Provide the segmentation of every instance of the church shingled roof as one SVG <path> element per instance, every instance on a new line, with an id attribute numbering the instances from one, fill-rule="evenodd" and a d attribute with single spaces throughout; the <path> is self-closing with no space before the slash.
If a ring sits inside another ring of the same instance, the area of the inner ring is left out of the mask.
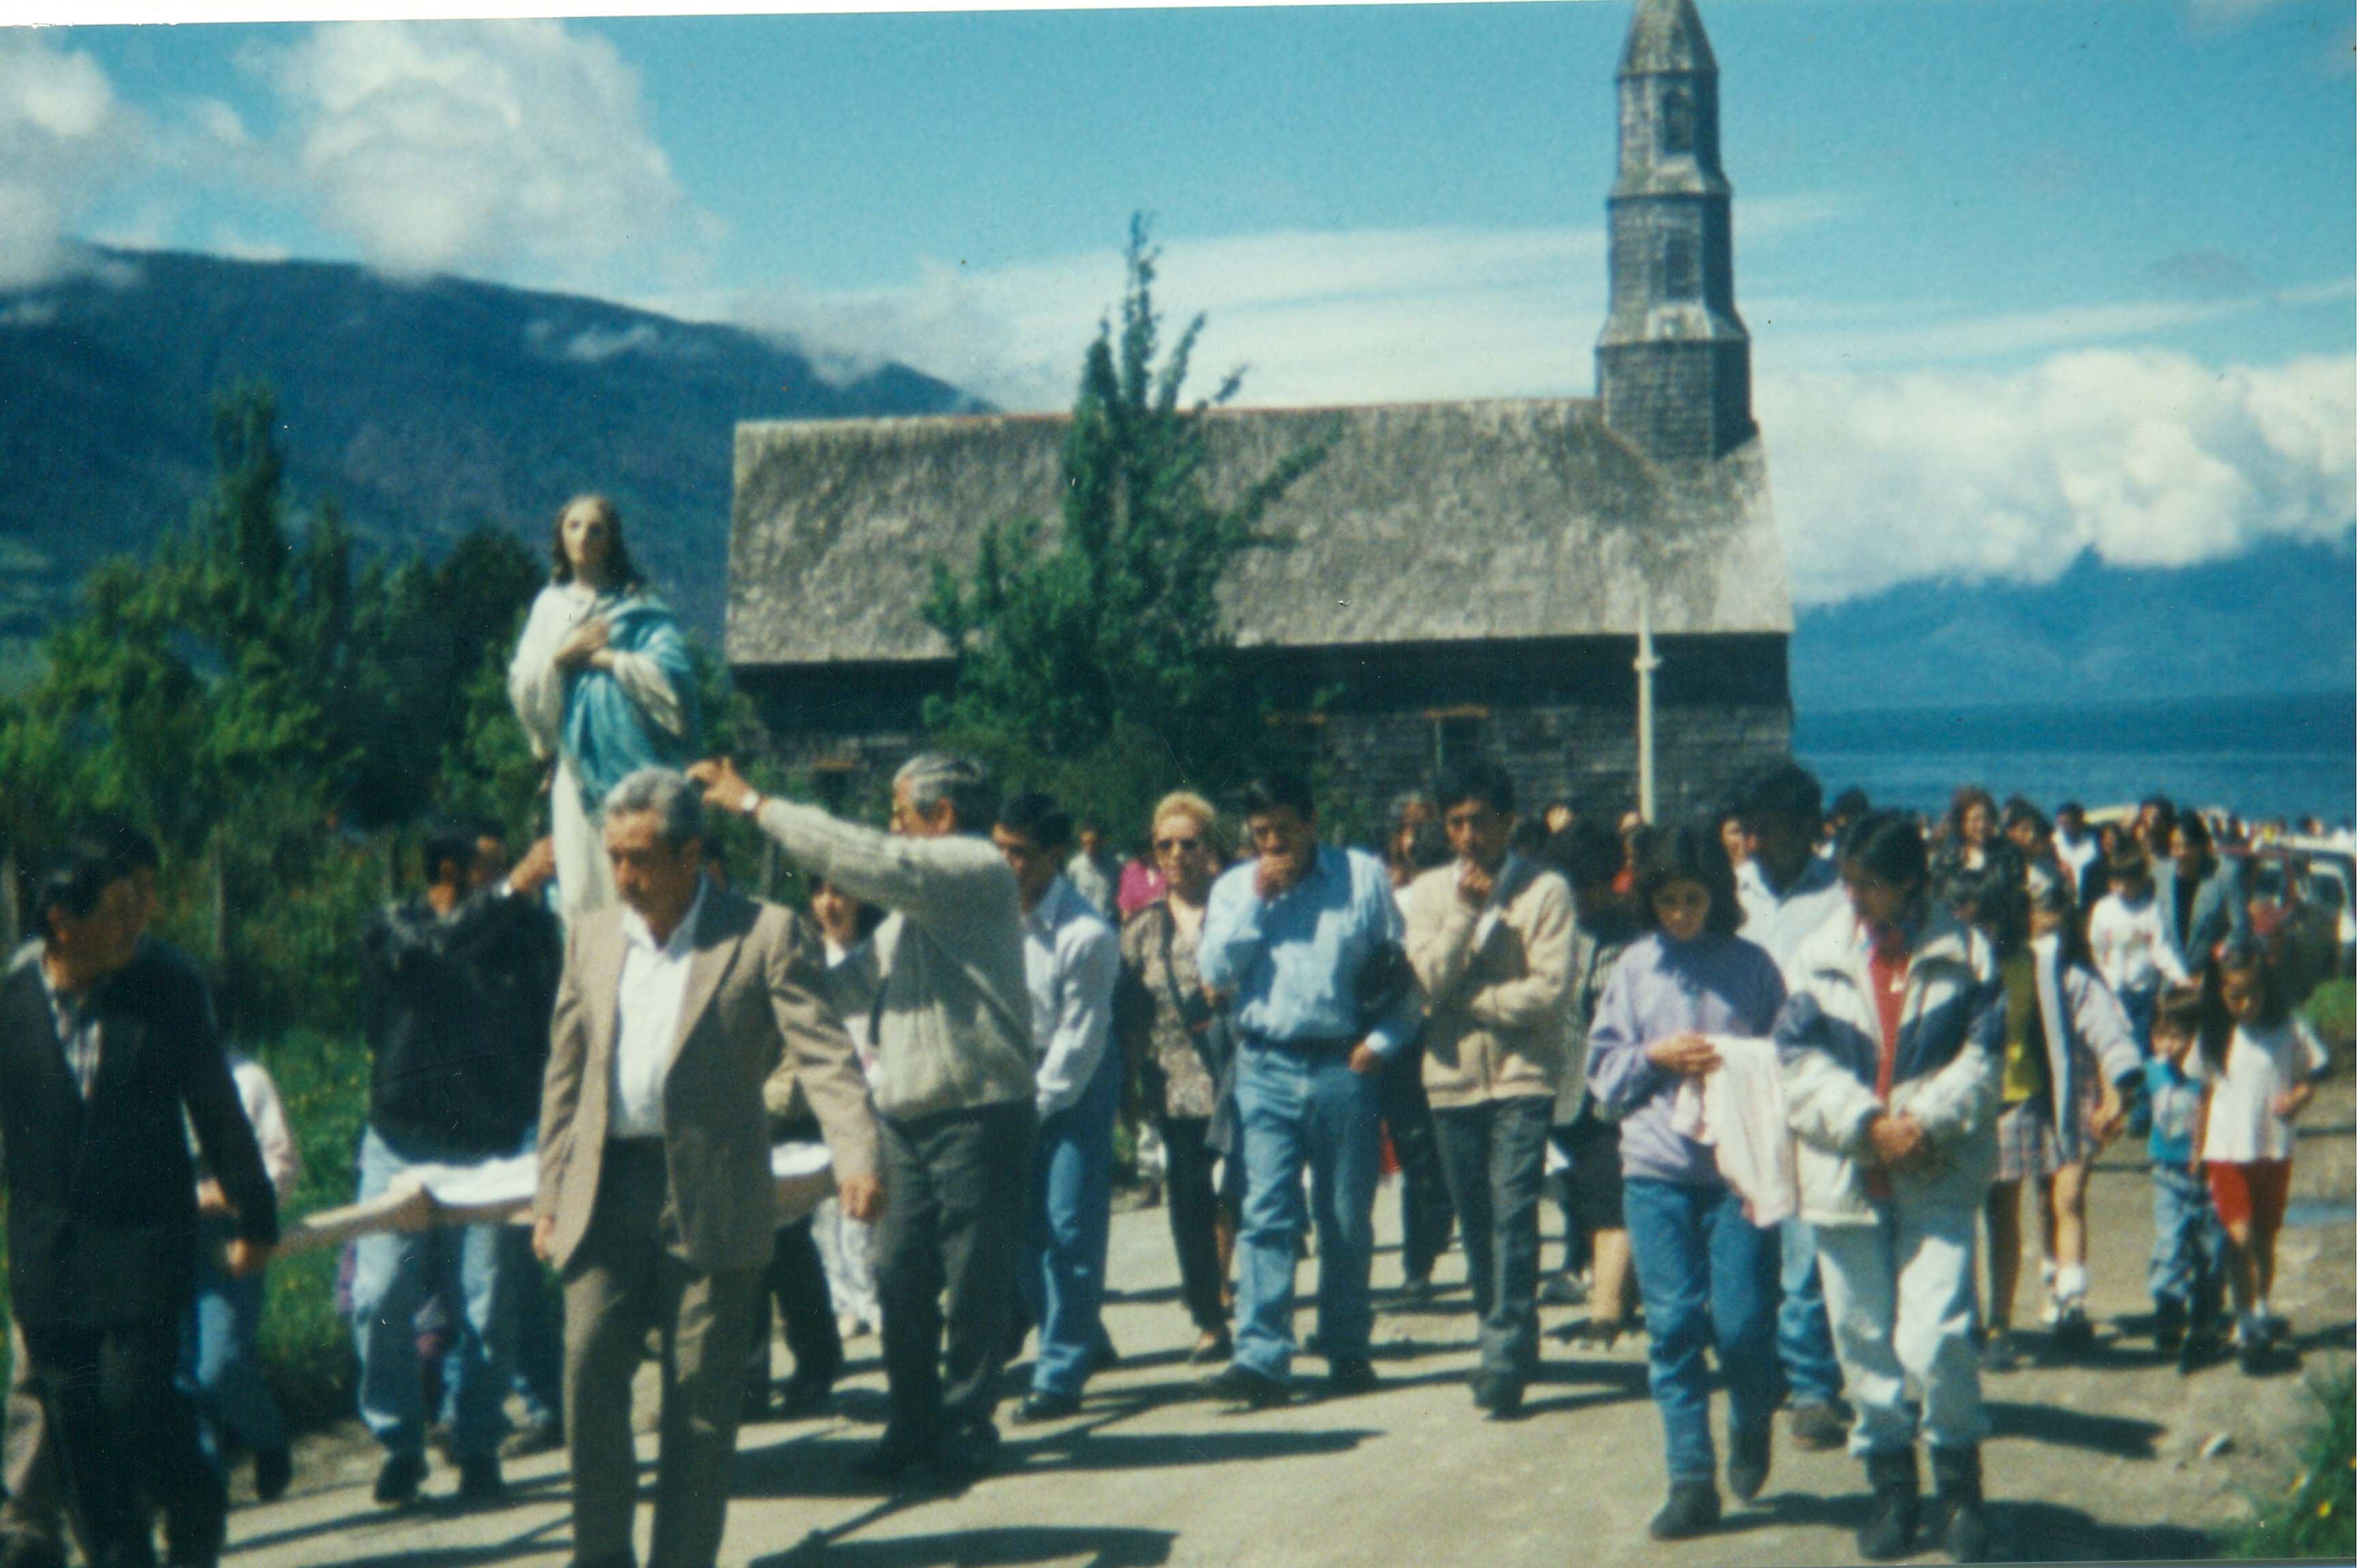
<path id="1" fill-rule="evenodd" d="M 1646 597 L 1657 633 L 1790 632 L 1792 618 L 1760 444 L 1755 440 L 1708 464 L 1649 465 L 1606 427 L 1592 400 L 1503 400 L 1310 410 L 1221 411 L 1211 414 L 1215 487 L 1260 476 L 1305 443 L 1329 436 L 1329 454 L 1270 511 L 1268 525 L 1293 539 L 1290 549 L 1254 552 L 1234 568 L 1222 593 L 1241 646 L 1334 646 L 1633 634 Z M 1063 415 L 986 415 L 851 421 L 751 423 L 738 426 L 726 650 L 734 666 L 940 660 L 949 650 L 920 616 L 932 561 L 968 569 L 985 521 L 1057 516 Z"/>

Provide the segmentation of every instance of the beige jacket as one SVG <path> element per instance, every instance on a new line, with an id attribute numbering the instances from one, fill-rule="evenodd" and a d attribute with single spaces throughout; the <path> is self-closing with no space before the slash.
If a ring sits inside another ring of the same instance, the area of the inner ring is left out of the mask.
<path id="1" fill-rule="evenodd" d="M 1570 1026 L 1569 998 L 1576 925 L 1571 891 L 1561 875 L 1518 856 L 1509 856 L 1489 909 L 1475 909 L 1458 897 L 1456 862 L 1419 875 L 1401 895 L 1407 956 L 1430 1002 L 1423 1037 L 1423 1079 L 1432 1106 L 1444 1109 L 1511 1097 L 1555 1096 L 1566 1067 Z"/>
<path id="2" fill-rule="evenodd" d="M 879 1158 L 866 1087 L 846 1031 L 825 995 L 823 946 L 813 928 L 792 911 L 709 886 L 695 918 L 694 948 L 663 1093 L 666 1159 L 682 1232 L 683 1260 L 701 1273 L 764 1268 L 770 1257 L 777 1219 L 765 1095 L 782 1103 L 797 1082 L 822 1126 L 838 1179 L 876 1175 Z M 552 1024 L 552 1049 L 544 1088 L 537 1213 L 554 1216 L 554 1254 L 561 1268 L 587 1232 L 597 1197 L 609 1120 L 624 943 L 619 906 L 584 915 L 572 928 Z"/>

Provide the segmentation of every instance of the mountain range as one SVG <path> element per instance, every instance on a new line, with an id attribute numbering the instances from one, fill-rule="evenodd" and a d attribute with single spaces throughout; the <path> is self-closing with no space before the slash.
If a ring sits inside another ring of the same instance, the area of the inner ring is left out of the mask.
<path id="1" fill-rule="evenodd" d="M 404 285 L 345 263 L 243 261 L 172 252 L 102 252 L 81 275 L 34 292 L 0 293 L 0 640 L 21 657 L 91 564 L 112 553 L 136 553 L 185 516 L 210 470 L 209 399 L 241 381 L 267 381 L 277 395 L 290 480 L 299 502 L 332 497 L 364 541 L 438 548 L 480 520 L 506 523 L 534 541 L 565 498 L 592 488 L 614 495 L 623 510 L 634 553 L 702 636 L 716 645 L 725 595 L 734 425 L 742 419 L 926 414 L 982 407 L 953 386 L 897 363 L 834 376 L 793 348 L 728 326 L 692 324 L 606 302 L 446 278 Z M 2179 569 L 2114 567 L 2088 554 L 2047 584 L 1920 582 L 1800 612 L 1791 650 L 1794 703 L 1803 713 L 2006 703 L 2109 703 L 2179 697 L 2357 690 L 2357 542 L 2272 543 L 2231 560 Z"/>
<path id="2" fill-rule="evenodd" d="M 730 327 L 691 324 L 604 302 L 450 279 L 403 285 L 351 265 L 292 261 L 259 263 L 172 252 L 100 252 L 81 274 L 38 291 L 0 295 L 0 635 L 34 635 L 91 564 L 111 553 L 142 551 L 162 528 L 182 521 L 210 473 L 209 399 L 242 381 L 266 381 L 276 393 L 290 484 L 298 503 L 332 497 L 363 541 L 443 545 L 480 520 L 505 523 L 536 542 L 568 496 L 595 489 L 617 499 L 638 561 L 699 630 L 716 639 L 724 596 L 734 424 L 743 419 L 938 413 L 977 406 L 949 384 L 896 364 L 834 379 L 796 350 Z"/>

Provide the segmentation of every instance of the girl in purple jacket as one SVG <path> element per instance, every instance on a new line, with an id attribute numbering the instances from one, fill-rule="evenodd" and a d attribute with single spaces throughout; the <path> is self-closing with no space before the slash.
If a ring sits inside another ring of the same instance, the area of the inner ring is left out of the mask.
<path id="1" fill-rule="evenodd" d="M 1648 1528 L 1655 1540 L 1679 1539 L 1706 1531 L 1720 1518 L 1705 1351 L 1713 1349 L 1729 1398 L 1727 1485 L 1740 1500 L 1754 1499 L 1768 1478 L 1771 1416 L 1780 1393 L 1774 1333 L 1781 1251 L 1779 1233 L 1747 1220 L 1741 1198 L 1720 1176 L 1713 1150 L 1673 1129 L 1672 1106 L 1682 1079 L 1707 1075 L 1720 1061 L 1706 1036 L 1766 1036 L 1785 997 L 1780 971 L 1767 950 L 1735 935 L 1742 920 L 1732 867 L 1714 827 L 1706 823 L 1657 837 L 1637 867 L 1636 893 L 1647 933 L 1625 950 L 1607 986 L 1590 1032 L 1589 1086 L 1601 1110 L 1620 1122 L 1625 1216 L 1650 1340 L 1650 1384 L 1665 1428 L 1669 1495 Z"/>

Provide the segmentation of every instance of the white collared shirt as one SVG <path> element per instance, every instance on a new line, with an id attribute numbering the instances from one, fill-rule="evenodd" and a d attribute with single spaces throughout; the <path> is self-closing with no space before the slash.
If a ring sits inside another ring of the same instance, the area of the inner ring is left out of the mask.
<path id="1" fill-rule="evenodd" d="M 1035 1078 L 1037 1111 L 1043 1118 L 1072 1106 L 1087 1090 L 1108 1049 L 1113 995 L 1119 971 L 1119 940 L 1101 913 L 1060 874 L 1023 922 L 1025 956 L 1038 1057 Z"/>
<path id="2" fill-rule="evenodd" d="M 694 951 L 696 925 L 705 900 L 706 885 L 700 880 L 696 897 L 667 942 L 658 946 L 647 923 L 636 910 L 625 908 L 620 917 L 624 941 L 623 961 L 617 993 L 618 1013 L 608 1136 L 619 1138 L 663 1136 L 663 1091 Z"/>
<path id="3" fill-rule="evenodd" d="M 1770 887 L 1756 859 L 1747 859 L 1737 869 L 1738 894 L 1744 916 L 1740 937 L 1767 950 L 1777 964 L 1789 992 L 1800 989 L 1803 979 L 1796 961 L 1803 941 L 1835 918 L 1850 914 L 1851 906 L 1834 863 L 1813 854 L 1795 880 L 1780 894 Z"/>

